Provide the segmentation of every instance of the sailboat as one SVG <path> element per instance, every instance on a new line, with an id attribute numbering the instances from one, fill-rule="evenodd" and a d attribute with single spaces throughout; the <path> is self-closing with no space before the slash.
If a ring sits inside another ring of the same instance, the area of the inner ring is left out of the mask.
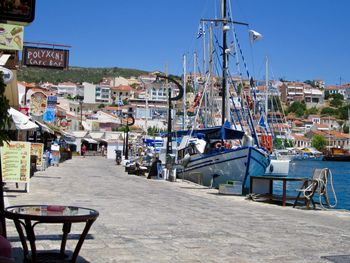
<path id="1" fill-rule="evenodd" d="M 248 193 L 250 184 L 250 176 L 258 176 L 263 175 L 270 162 L 269 153 L 259 145 L 251 114 L 248 107 L 246 107 L 246 122 L 251 131 L 245 130 L 232 122 L 232 115 L 230 111 L 230 95 L 227 84 L 229 78 L 228 69 L 228 60 L 229 50 L 227 44 L 227 33 L 230 28 L 230 24 L 237 23 L 242 24 L 244 23 L 235 22 L 228 16 L 226 0 L 222 0 L 222 19 L 214 20 L 208 19 L 203 21 L 218 23 L 222 23 L 222 33 L 223 39 L 222 46 L 222 80 L 221 125 L 217 126 L 202 128 L 194 128 L 188 131 L 182 131 L 176 132 L 175 136 L 182 137 L 182 140 L 178 148 L 178 162 L 177 177 L 181 178 L 210 187 L 218 188 L 221 184 L 230 183 L 235 185 L 239 190 L 235 193 L 240 194 Z M 234 142 L 238 144 L 234 146 L 230 145 Z"/>

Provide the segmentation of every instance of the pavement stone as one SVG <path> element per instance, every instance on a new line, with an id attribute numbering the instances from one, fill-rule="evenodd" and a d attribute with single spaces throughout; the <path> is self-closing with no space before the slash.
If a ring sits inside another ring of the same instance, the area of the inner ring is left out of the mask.
<path id="1" fill-rule="evenodd" d="M 125 173 L 124 167 L 115 165 L 115 161 L 100 157 L 76 157 L 55 167 L 50 167 L 45 171 L 37 172 L 31 180 L 29 193 L 15 191 L 14 185 L 7 184 L 6 196 L 10 205 L 31 204 L 48 204 L 82 206 L 98 210 L 100 215 L 93 225 L 79 255 L 78 262 L 188 262 L 311 262 L 331 262 L 322 257 L 350 255 L 350 212 L 335 210 L 307 210 L 249 201 L 243 197 L 218 195 L 217 190 L 193 184 L 179 179 L 174 183 L 161 180 L 152 180 Z M 35 229 L 38 240 L 37 245 L 39 249 L 59 249 L 62 225 L 38 225 Z M 7 221 L 8 238 L 11 242 L 16 262 L 22 262 L 22 251 L 17 232 L 12 221 Z M 77 239 L 82 230 L 83 225 L 73 224 L 67 245 L 67 250 L 74 250 Z"/>

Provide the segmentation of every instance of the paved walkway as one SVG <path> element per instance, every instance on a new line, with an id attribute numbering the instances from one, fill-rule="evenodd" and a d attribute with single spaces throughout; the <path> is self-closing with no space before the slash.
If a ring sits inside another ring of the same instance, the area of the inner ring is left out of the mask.
<path id="1" fill-rule="evenodd" d="M 339 255 L 350 255 L 350 213 L 342 211 L 318 211 L 298 209 L 248 201 L 241 197 L 217 195 L 217 191 L 181 181 L 175 183 L 153 180 L 126 174 L 122 166 L 116 166 L 114 161 L 98 157 L 77 157 L 55 167 L 51 167 L 45 171 L 36 173 L 31 180 L 30 193 L 22 193 L 10 192 L 6 194 L 11 205 L 28 204 L 54 204 L 73 205 L 94 208 L 100 212 L 100 216 L 91 228 L 89 237 L 85 242 L 80 253 L 79 262 L 192 262 L 330 262 L 320 257 L 333 255 L 340 259 Z M 38 249 L 59 249 L 59 240 L 62 226 L 57 225 L 37 225 L 36 229 Z M 8 221 L 8 237 L 12 243 L 17 262 L 21 262 L 20 256 L 21 248 L 17 233 L 12 222 Z M 68 250 L 73 250 L 77 241 L 76 237 L 83 227 L 72 224 L 72 240 L 68 241 Z"/>

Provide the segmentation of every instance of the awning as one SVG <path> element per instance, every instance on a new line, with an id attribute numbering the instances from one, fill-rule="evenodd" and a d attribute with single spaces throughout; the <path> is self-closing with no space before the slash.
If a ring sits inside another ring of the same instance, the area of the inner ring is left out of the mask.
<path id="1" fill-rule="evenodd" d="M 48 132 L 46 133 L 54 134 L 54 131 L 44 124 L 38 121 L 35 121 L 36 124 L 39 125 L 39 126 L 43 132 Z"/>
<path id="2" fill-rule="evenodd" d="M 12 119 L 14 125 L 17 130 L 30 130 L 37 129 L 40 127 L 33 122 L 29 120 L 31 118 L 22 113 L 18 111 L 13 108 L 9 108 L 8 112 Z"/>
<path id="3" fill-rule="evenodd" d="M 81 140 L 83 140 L 91 144 L 98 144 L 98 142 L 96 140 L 88 138 L 84 138 Z"/>

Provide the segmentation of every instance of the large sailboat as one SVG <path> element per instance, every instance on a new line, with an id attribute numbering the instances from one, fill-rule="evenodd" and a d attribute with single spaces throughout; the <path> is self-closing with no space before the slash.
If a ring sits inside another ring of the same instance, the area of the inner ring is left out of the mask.
<path id="1" fill-rule="evenodd" d="M 231 19 L 227 7 L 227 0 L 222 0 L 222 19 L 202 19 L 202 22 L 208 22 L 212 24 L 220 24 L 222 28 L 222 45 L 219 45 L 221 50 L 222 60 L 221 107 L 221 125 L 202 128 L 198 128 L 194 125 L 191 130 L 177 132 L 176 136 L 183 138 L 178 148 L 178 161 L 180 167 L 177 171 L 177 177 L 207 186 L 218 188 L 220 184 L 224 184 L 230 181 L 240 189 L 239 194 L 246 194 L 249 190 L 250 180 L 250 176 L 258 176 L 263 175 L 270 162 L 269 154 L 265 149 L 260 146 L 255 129 L 251 111 L 249 105 L 248 97 L 243 94 L 240 98 L 242 98 L 241 105 L 241 109 L 244 113 L 239 119 L 238 112 L 233 101 L 233 97 L 229 89 L 235 86 L 229 74 L 228 58 L 231 51 L 227 44 L 227 35 L 231 25 L 244 23 L 236 22 Z M 233 115 L 237 115 L 239 120 L 234 120 Z M 207 91 L 203 89 L 203 97 Z"/>

